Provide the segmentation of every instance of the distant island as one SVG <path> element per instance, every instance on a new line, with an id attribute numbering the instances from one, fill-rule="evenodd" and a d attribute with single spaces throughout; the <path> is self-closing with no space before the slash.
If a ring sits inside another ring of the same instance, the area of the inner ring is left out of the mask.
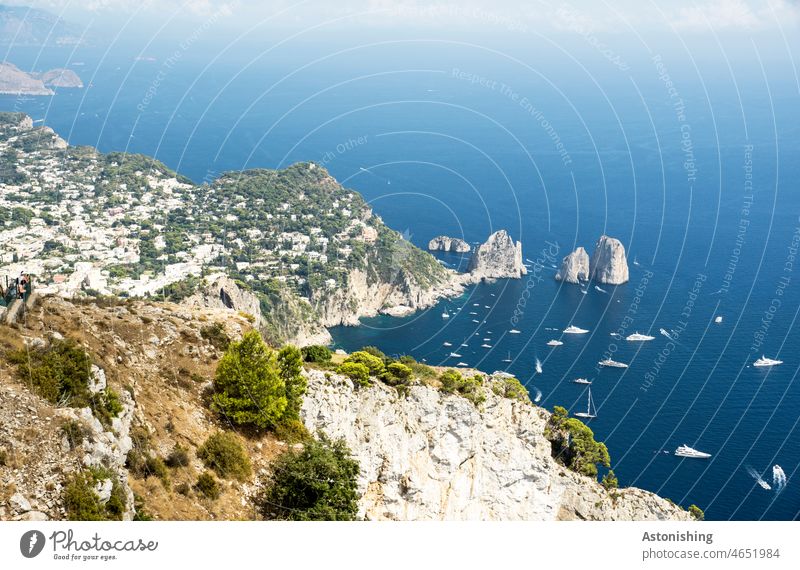
<path id="1" fill-rule="evenodd" d="M 79 27 L 75 24 L 68 22 L 49 12 L 25 6 L 10 6 L 0 4 L 0 45 L 12 46 L 66 46 L 78 45 L 86 43 Z"/>
<path id="2" fill-rule="evenodd" d="M 53 88 L 82 88 L 83 84 L 79 76 L 73 70 L 58 68 L 40 73 L 26 73 L 11 63 L 3 62 L 0 66 L 0 94 L 43 96 L 54 95 Z"/>

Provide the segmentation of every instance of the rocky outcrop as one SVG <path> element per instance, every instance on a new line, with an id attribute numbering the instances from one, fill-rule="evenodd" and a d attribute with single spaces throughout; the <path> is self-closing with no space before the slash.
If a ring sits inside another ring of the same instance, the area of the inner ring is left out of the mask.
<path id="1" fill-rule="evenodd" d="M 301 346 L 312 344 L 329 344 L 333 340 L 322 324 L 307 320 L 304 316 L 303 308 L 299 306 L 302 301 L 287 294 L 269 315 L 263 315 L 261 308 L 261 300 L 257 294 L 224 274 L 207 276 L 204 283 L 197 292 L 183 302 L 190 306 L 229 310 L 252 317 L 254 326 L 269 336 Z M 305 314 L 309 313 L 311 309 L 306 302 Z"/>
<path id="2" fill-rule="evenodd" d="M 528 273 L 522 261 L 522 247 L 521 242 L 515 242 L 505 230 L 499 230 L 491 235 L 486 242 L 477 247 L 470 262 L 469 271 L 474 280 L 497 278 L 519 278 Z"/>
<path id="3" fill-rule="evenodd" d="M 590 267 L 589 255 L 583 247 L 578 248 L 563 258 L 562 263 L 555 276 L 555 280 L 571 283 L 580 283 L 589 279 Z"/>
<path id="4" fill-rule="evenodd" d="M 462 239 L 445 236 L 438 236 L 429 241 L 428 248 L 431 251 L 439 251 L 461 253 L 468 253 L 471 249 L 470 245 Z"/>
<path id="5" fill-rule="evenodd" d="M 603 235 L 598 241 L 590 261 L 590 278 L 600 283 L 617 285 L 625 283 L 629 280 L 629 270 L 624 247 L 618 239 Z"/>
<path id="6" fill-rule="evenodd" d="M 47 87 L 56 88 L 82 88 L 83 84 L 79 76 L 73 70 L 61 68 L 56 68 L 36 75 Z"/>
<path id="7" fill-rule="evenodd" d="M 347 378 L 310 370 L 308 389 L 300 414 L 309 431 L 321 430 L 333 438 L 344 438 L 359 463 L 360 515 L 372 520 L 537 520 L 574 519 L 599 520 L 689 520 L 688 513 L 653 494 L 637 489 L 620 489 L 614 498 L 594 480 L 567 470 L 552 457 L 550 442 L 542 435 L 550 413 L 529 403 L 500 397 L 491 390 L 492 377 L 485 391 L 487 399 L 480 410 L 461 396 L 443 394 L 435 388 L 423 385 L 413 387 L 407 398 L 399 397 L 395 390 L 379 383 L 367 389 L 355 389 Z"/>

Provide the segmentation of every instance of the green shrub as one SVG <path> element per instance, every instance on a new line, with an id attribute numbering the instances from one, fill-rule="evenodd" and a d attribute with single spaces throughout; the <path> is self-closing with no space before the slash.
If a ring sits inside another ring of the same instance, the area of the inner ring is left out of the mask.
<path id="1" fill-rule="evenodd" d="M 127 497 L 115 475 L 105 468 L 96 468 L 75 475 L 66 483 L 62 497 L 68 520 L 75 521 L 94 521 L 121 520 L 126 510 L 127 504 Z M 112 479 L 112 488 L 109 500 L 104 505 L 94 490 L 94 485 L 105 479 Z"/>
<path id="2" fill-rule="evenodd" d="M 17 366 L 17 372 L 20 380 L 32 386 L 39 395 L 54 404 L 82 407 L 89 406 L 91 402 L 91 394 L 88 387 L 91 373 L 91 360 L 84 349 L 71 340 L 54 340 L 44 348 L 18 350 L 7 353 L 8 360 Z"/>
<path id="3" fill-rule="evenodd" d="M 168 467 L 173 468 L 185 467 L 189 465 L 189 455 L 187 449 L 179 444 L 176 444 L 168 456 L 165 462 Z"/>
<path id="4" fill-rule="evenodd" d="M 211 472 L 205 471 L 199 475 L 198 479 L 195 485 L 196 490 L 210 500 L 217 500 L 221 494 L 221 486 Z"/>
<path id="5" fill-rule="evenodd" d="M 67 420 L 61 427 L 62 434 L 67 438 L 70 448 L 70 449 L 74 449 L 82 444 L 88 434 L 88 429 L 84 424 L 76 420 Z"/>
<path id="6" fill-rule="evenodd" d="M 123 409 L 119 394 L 111 388 L 107 388 L 102 392 L 91 395 L 91 402 L 90 406 L 95 416 L 106 427 L 110 426 L 113 418 L 118 416 Z"/>
<path id="7" fill-rule="evenodd" d="M 597 464 L 610 467 L 610 457 L 605 443 L 595 441 L 593 431 L 577 418 L 569 418 L 566 409 L 560 406 L 556 406 L 545 428 L 545 436 L 551 443 L 552 455 L 571 469 L 579 473 L 593 477 L 597 476 Z"/>
<path id="8" fill-rule="evenodd" d="M 355 384 L 366 387 L 370 385 L 370 376 L 368 367 L 364 364 L 353 362 L 345 362 L 337 368 L 337 372 L 351 379 Z"/>
<path id="9" fill-rule="evenodd" d="M 363 352 L 373 356 L 383 361 L 387 361 L 387 356 L 381 350 L 374 346 L 365 346 L 358 352 Z"/>
<path id="10" fill-rule="evenodd" d="M 379 357 L 365 351 L 358 351 L 353 353 L 345 359 L 344 363 L 357 363 L 365 365 L 369 371 L 369 374 L 373 376 L 379 376 L 383 373 L 385 366 L 383 360 Z"/>
<path id="11" fill-rule="evenodd" d="M 503 377 L 493 384 L 492 389 L 494 393 L 505 398 L 518 400 L 526 402 L 530 402 L 529 394 L 525 388 L 516 377 Z"/>
<path id="12" fill-rule="evenodd" d="M 144 471 L 145 477 L 154 476 L 158 478 L 166 489 L 170 488 L 171 483 L 169 470 L 161 457 L 155 456 L 146 457 Z"/>
<path id="13" fill-rule="evenodd" d="M 233 342 L 221 359 L 217 368 L 214 383 L 215 393 L 212 397 L 212 409 L 225 417 L 235 424 L 260 428 L 274 427 L 281 421 L 288 404 L 285 383 L 279 371 L 276 357 L 273 351 L 268 348 L 257 331 L 247 332 L 240 342 Z"/>
<path id="14" fill-rule="evenodd" d="M 330 361 L 332 357 L 332 352 L 327 346 L 321 345 L 311 345 L 303 348 L 302 351 L 303 358 L 306 362 L 317 363 L 325 363 Z"/>
<path id="15" fill-rule="evenodd" d="M 381 376 L 381 380 L 387 384 L 394 387 L 400 395 L 406 395 L 409 393 L 413 375 L 412 369 L 408 366 L 399 362 L 391 362 L 386 367 L 385 371 Z"/>
<path id="16" fill-rule="evenodd" d="M 233 478 L 243 482 L 251 475 L 251 463 L 246 451 L 237 436 L 230 432 L 219 432 L 210 436 L 197 451 L 197 455 L 209 469 L 213 470 L 220 476 L 224 478 Z"/>
<path id="17" fill-rule="evenodd" d="M 601 485 L 608 491 L 619 488 L 618 480 L 613 470 L 609 470 L 602 478 Z"/>
<path id="18" fill-rule="evenodd" d="M 482 386 L 482 378 L 479 374 L 468 377 L 462 376 L 460 372 L 453 370 L 447 370 L 440 375 L 441 390 L 446 393 L 450 393 L 457 394 L 465 398 L 477 406 L 485 401 L 485 395 Z"/>
<path id="19" fill-rule="evenodd" d="M 143 498 L 135 493 L 134 496 L 134 505 L 135 513 L 133 519 L 135 521 L 152 521 L 153 517 L 148 513 L 145 507 Z"/>
<path id="20" fill-rule="evenodd" d="M 696 520 L 700 521 L 704 521 L 704 511 L 694 504 L 689 506 L 688 511 Z"/>
<path id="21" fill-rule="evenodd" d="M 311 436 L 303 423 L 299 420 L 285 420 L 274 429 L 274 434 L 278 440 L 290 443 L 300 443 L 310 440 Z"/>
<path id="22" fill-rule="evenodd" d="M 358 508 L 357 477 L 359 473 L 359 465 L 351 456 L 350 452 L 343 440 L 332 442 L 322 435 L 319 441 L 311 440 L 299 451 L 289 451 L 280 456 L 272 465 L 271 474 L 260 502 L 260 510 L 265 518 L 281 520 L 355 520 Z"/>
<path id="23" fill-rule="evenodd" d="M 200 332 L 201 337 L 210 343 L 211 345 L 220 350 L 227 350 L 231 342 L 230 338 L 226 332 L 223 324 L 219 322 L 215 322 L 212 324 L 201 327 Z"/>

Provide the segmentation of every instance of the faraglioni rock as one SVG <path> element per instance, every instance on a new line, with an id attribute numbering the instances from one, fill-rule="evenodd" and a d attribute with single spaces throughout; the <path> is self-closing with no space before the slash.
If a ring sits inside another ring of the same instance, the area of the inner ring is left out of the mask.
<path id="1" fill-rule="evenodd" d="M 406 397 L 399 397 L 394 389 L 376 381 L 370 388 L 355 389 L 349 378 L 317 370 L 308 370 L 308 389 L 303 399 L 301 419 L 312 434 L 320 430 L 335 439 L 344 438 L 358 464 L 359 515 L 369 520 L 421 521 L 426 520 L 691 520 L 691 515 L 657 495 L 636 488 L 618 489 L 613 497 L 593 478 L 576 473 L 559 464 L 552 454 L 552 447 L 544 433 L 550 413 L 526 401 L 514 400 L 499 395 L 495 384 L 503 380 L 497 373 L 484 378 L 485 402 L 478 408 L 460 395 L 449 395 L 426 385 L 414 385 Z"/>
<path id="2" fill-rule="evenodd" d="M 618 239 L 604 235 L 599 238 L 590 261 L 590 278 L 600 283 L 617 285 L 625 283 L 629 280 L 629 269 L 626 257 L 625 248 Z"/>
<path id="3" fill-rule="evenodd" d="M 438 236 L 429 241 L 428 249 L 432 251 L 440 251 L 462 253 L 468 253 L 471 249 L 469 244 L 463 240 L 458 238 L 454 238 L 447 236 Z"/>
<path id="4" fill-rule="evenodd" d="M 470 261 L 469 271 L 473 279 L 496 278 L 519 278 L 528 273 L 522 261 L 522 247 L 521 242 L 515 242 L 505 230 L 499 230 L 491 235 L 486 242 L 477 247 Z"/>
<path id="5" fill-rule="evenodd" d="M 561 266 L 555 276 L 555 280 L 571 283 L 578 283 L 589 280 L 590 268 L 590 261 L 589 256 L 584 248 L 580 246 L 568 255 L 563 258 Z"/>

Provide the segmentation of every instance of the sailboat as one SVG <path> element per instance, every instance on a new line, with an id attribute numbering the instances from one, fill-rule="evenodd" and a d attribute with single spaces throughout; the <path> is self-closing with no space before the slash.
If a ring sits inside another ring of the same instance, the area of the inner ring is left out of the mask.
<path id="1" fill-rule="evenodd" d="M 591 419 L 596 417 L 596 409 L 593 409 L 593 404 L 591 392 L 591 388 L 588 389 L 588 393 L 587 412 L 579 412 L 573 413 L 577 417 Z"/>
<path id="2" fill-rule="evenodd" d="M 450 314 L 448 313 L 446 309 L 445 309 L 441 315 L 443 319 L 447 319 L 450 318 Z"/>
<path id="3" fill-rule="evenodd" d="M 502 360 L 502 362 L 506 362 L 507 363 L 512 362 L 510 351 L 509 350 L 507 358 Z"/>
<path id="4" fill-rule="evenodd" d="M 537 358 L 536 357 L 535 364 L 535 369 L 536 373 L 541 374 L 542 372 L 542 365 L 541 361 Z"/>

